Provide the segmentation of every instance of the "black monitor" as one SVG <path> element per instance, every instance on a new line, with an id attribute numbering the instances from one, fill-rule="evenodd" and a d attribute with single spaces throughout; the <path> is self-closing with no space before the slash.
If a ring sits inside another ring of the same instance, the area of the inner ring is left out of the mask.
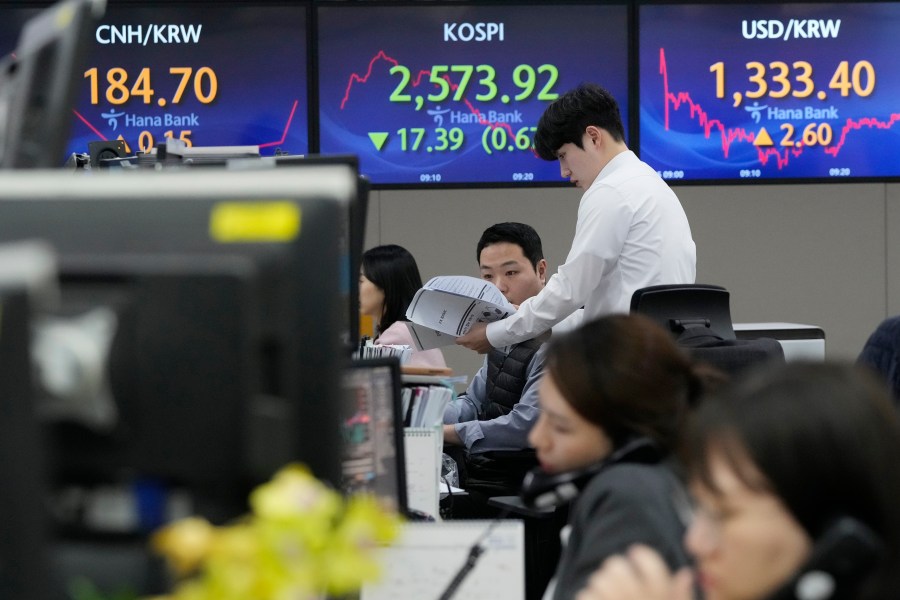
<path id="1" fill-rule="evenodd" d="M 360 330 L 359 295 L 359 276 L 361 265 L 371 183 L 366 175 L 358 174 L 358 193 L 350 203 L 341 245 L 342 254 L 341 267 L 341 290 L 345 297 L 345 304 L 348 334 L 344 338 L 351 351 L 358 346 Z M 347 164 L 359 174 L 359 161 L 357 155 L 339 154 L 331 155 L 309 154 L 301 157 L 288 155 L 277 156 L 272 159 L 277 166 Z"/>
<path id="2" fill-rule="evenodd" d="M 64 152 L 72 117 L 71 110 L 77 85 L 81 80 L 82 68 L 94 23 L 101 17 L 106 5 L 105 0 L 64 0 L 42 11 L 24 25 L 13 56 L 0 61 L 0 168 L 40 168 L 63 166 Z"/>
<path id="3" fill-rule="evenodd" d="M 38 363 L 42 385 L 39 407 L 50 443 L 48 457 L 55 486 L 147 483 L 189 491 L 192 511 L 221 522 L 246 510 L 246 492 L 288 461 L 305 461 L 316 475 L 339 486 L 341 470 L 337 388 L 340 360 L 337 232 L 347 203 L 356 193 L 356 174 L 337 165 L 315 169 L 280 169 L 267 174 L 208 170 L 185 172 L 129 172 L 75 176 L 62 172 L 10 172 L 0 176 L 0 241 L 42 237 L 54 245 L 59 255 L 61 308 L 43 318 L 35 345 L 51 340 Z M 63 385 L 66 375 L 94 372 L 78 381 L 87 386 Z"/>
<path id="4" fill-rule="evenodd" d="M 357 176 L 357 194 L 350 201 L 342 218 L 341 229 L 339 234 L 341 313 L 343 324 L 339 336 L 348 356 L 358 347 L 360 332 L 359 297 L 359 275 L 363 250 L 370 188 L 370 181 L 366 176 L 359 174 L 359 163 L 356 155 L 298 155 L 280 154 L 276 156 L 227 156 L 228 148 L 193 148 L 203 160 L 187 159 L 166 149 L 153 155 L 142 155 L 134 157 L 99 159 L 99 167 L 120 167 L 126 169 L 184 169 L 207 168 L 220 169 L 224 167 L 234 170 L 254 170 L 289 167 L 302 168 L 326 165 L 341 165 L 349 167 Z M 179 142 L 170 138 L 163 147 L 177 147 Z"/>
<path id="5" fill-rule="evenodd" d="M 344 443 L 343 460 L 343 488 L 347 493 L 364 492 L 373 494 L 387 506 L 404 514 L 408 511 L 405 475 L 405 458 L 403 442 L 403 424 L 401 412 L 401 378 L 399 362 L 396 358 L 354 360 L 344 371 L 342 377 L 342 422 L 341 429 Z"/>
<path id="6" fill-rule="evenodd" d="M 368 211 L 369 196 L 371 185 L 368 177 L 359 174 L 359 161 L 357 156 L 348 154 L 308 154 L 306 155 L 282 155 L 252 159 L 244 158 L 231 159 L 225 162 L 230 168 L 245 169 L 279 167 L 312 167 L 324 165 L 346 165 L 356 172 L 358 177 L 356 195 L 349 204 L 342 227 L 339 247 L 341 255 L 340 280 L 344 329 L 341 333 L 341 339 L 347 349 L 351 351 L 358 347 L 360 332 L 359 297 L 359 279 Z"/>
<path id="7" fill-rule="evenodd" d="M 0 379 L 0 480 L 4 482 L 4 490 L 0 497 L 0 597 L 12 600 L 41 600 L 47 597 L 47 551 L 48 527 L 39 502 L 44 484 L 44 462 L 32 392 L 29 349 L 32 304 L 27 284 L 10 281 L 7 272 L 10 259 L 17 259 L 0 250 L 0 297 L 0 370 L 4 374 Z"/>
<path id="8" fill-rule="evenodd" d="M 14 55 L 16 43 L 25 23 L 36 15 L 45 7 L 37 4 L 18 2 L 14 3 L 8 2 L 0 2 L 0 58 L 9 57 Z"/>

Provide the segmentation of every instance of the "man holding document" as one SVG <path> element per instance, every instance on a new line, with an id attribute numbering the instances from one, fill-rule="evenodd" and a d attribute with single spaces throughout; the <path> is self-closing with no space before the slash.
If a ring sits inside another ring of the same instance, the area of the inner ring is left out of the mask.
<path id="1" fill-rule="evenodd" d="M 483 453 L 491 451 L 523 451 L 529 448 L 527 437 L 538 416 L 537 399 L 538 383 L 544 369 L 544 347 L 537 339 L 491 351 L 465 392 L 447 406 L 444 415 L 444 446 L 458 446 L 458 452 L 447 451 L 456 459 L 465 478 L 463 485 L 469 493 L 467 511 L 462 511 L 454 504 L 454 517 L 484 516 L 483 510 L 488 496 L 517 494 L 525 471 L 538 464 L 528 451 L 513 457 L 486 457 Z M 511 304 L 517 305 L 540 292 L 545 283 L 547 264 L 544 258 L 540 237 L 532 227 L 519 223 L 500 223 L 486 229 L 477 245 L 477 256 L 482 279 L 495 285 Z M 491 317 L 479 314 L 477 321 Z"/>
<path id="2" fill-rule="evenodd" d="M 537 152 L 544 160 L 559 160 L 562 175 L 584 191 L 578 210 L 575 234 L 567 259 L 539 294 L 523 303 L 517 312 L 502 320 L 488 324 L 478 322 L 455 342 L 480 353 L 539 336 L 583 306 L 583 319 L 589 320 L 611 313 L 629 311 L 631 297 L 635 290 L 652 285 L 695 282 L 696 250 L 685 213 L 677 197 L 656 172 L 627 148 L 618 105 L 610 94 L 595 84 L 583 84 L 553 102 L 539 120 L 534 144 Z"/>

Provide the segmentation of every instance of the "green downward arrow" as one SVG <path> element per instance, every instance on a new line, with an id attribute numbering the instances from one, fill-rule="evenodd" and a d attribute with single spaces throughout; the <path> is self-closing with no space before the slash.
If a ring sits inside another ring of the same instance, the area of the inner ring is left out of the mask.
<path id="1" fill-rule="evenodd" d="M 384 145 L 386 141 L 388 136 L 388 132 L 369 132 L 368 135 L 375 146 L 376 150 L 380 151 Z"/>

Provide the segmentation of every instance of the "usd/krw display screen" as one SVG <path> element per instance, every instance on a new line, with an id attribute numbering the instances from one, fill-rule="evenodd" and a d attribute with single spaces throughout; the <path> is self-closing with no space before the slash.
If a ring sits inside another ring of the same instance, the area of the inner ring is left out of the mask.
<path id="1" fill-rule="evenodd" d="M 712 5 L 642 5 L 639 11 L 640 43 L 640 149 L 642 158 L 671 180 L 807 179 L 888 178 L 900 176 L 900 71 L 897 67 L 897 47 L 900 28 L 900 3 L 768 4 L 735 3 Z"/>
<path id="2" fill-rule="evenodd" d="M 525 184 L 561 181 L 557 163 L 540 160 L 531 149 L 537 120 L 549 103 L 581 82 L 595 82 L 607 88 L 620 103 L 623 120 L 627 125 L 628 59 L 628 19 L 625 5 L 498 5 L 354 6 L 319 7 L 318 16 L 319 132 L 321 153 L 357 153 L 361 170 L 374 184 L 429 185 L 474 183 L 489 184 Z"/>
<path id="3" fill-rule="evenodd" d="M 276 147 L 294 155 L 308 153 L 307 10 L 305 6 L 221 3 L 132 4 L 108 3 L 105 17 L 95 31 L 90 62 L 82 75 L 81 93 L 68 152 L 86 152 L 88 141 L 123 139 L 131 151 L 146 151 L 165 137 L 179 138 L 194 146 L 259 145 L 261 154 L 274 154 Z"/>

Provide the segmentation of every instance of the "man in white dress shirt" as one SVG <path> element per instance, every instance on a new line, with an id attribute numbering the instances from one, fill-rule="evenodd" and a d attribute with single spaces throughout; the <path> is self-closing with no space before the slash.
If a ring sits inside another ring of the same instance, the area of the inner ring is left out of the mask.
<path id="1" fill-rule="evenodd" d="M 505 319 L 488 325 L 478 324 L 456 343 L 481 353 L 539 336 L 583 306 L 583 320 L 591 320 L 605 314 L 628 312 L 634 290 L 653 285 L 695 282 L 696 250 L 686 215 L 676 195 L 651 167 L 639 159 L 625 144 L 624 130 L 616 101 L 606 90 L 594 84 L 583 84 L 553 102 L 539 120 L 534 142 L 537 153 L 545 160 L 559 160 L 562 176 L 584 191 L 578 210 L 575 234 L 567 259 L 539 294 L 523 302 L 516 313 Z"/>

